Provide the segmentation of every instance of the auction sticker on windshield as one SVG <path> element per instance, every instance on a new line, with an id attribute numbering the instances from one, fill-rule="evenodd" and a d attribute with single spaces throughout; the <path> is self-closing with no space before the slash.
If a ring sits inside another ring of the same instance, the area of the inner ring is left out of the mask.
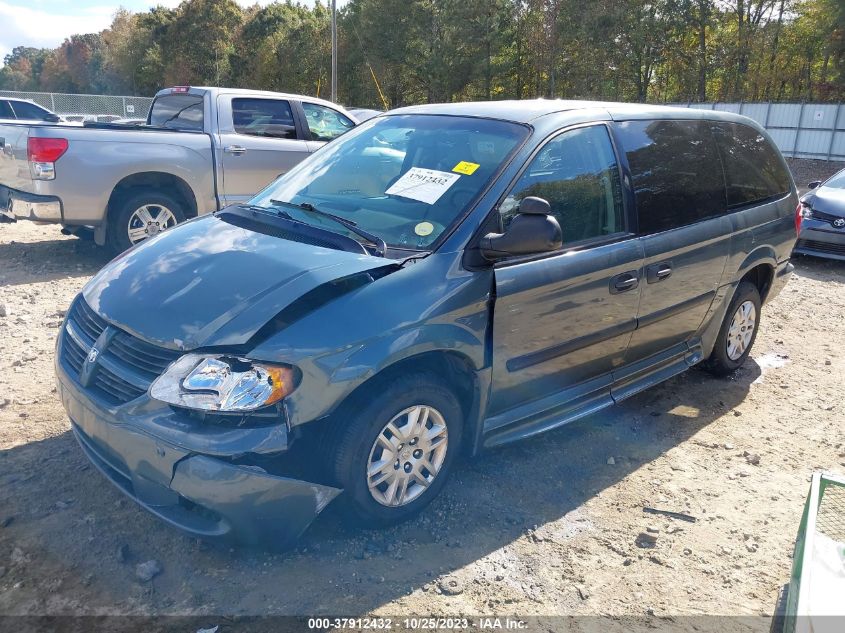
<path id="1" fill-rule="evenodd" d="M 466 161 L 461 161 L 454 167 L 452 171 L 458 173 L 466 175 L 472 175 L 480 166 L 479 164 Z"/>
<path id="2" fill-rule="evenodd" d="M 433 204 L 460 178 L 458 174 L 423 168 L 413 167 L 384 192 L 389 195 L 395 195 L 415 200 L 429 204 Z"/>

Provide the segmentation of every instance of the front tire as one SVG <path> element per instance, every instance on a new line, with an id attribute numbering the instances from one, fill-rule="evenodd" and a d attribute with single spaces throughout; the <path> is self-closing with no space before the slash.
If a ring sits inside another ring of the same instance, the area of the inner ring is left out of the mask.
<path id="1" fill-rule="evenodd" d="M 168 193 L 151 189 L 130 194 L 124 198 L 108 214 L 107 243 L 112 252 L 119 254 L 144 240 L 172 227 L 186 219 L 185 209 L 180 201 Z"/>
<path id="2" fill-rule="evenodd" d="M 366 525 L 385 526 L 406 520 L 422 511 L 437 495 L 445 484 L 461 445 L 463 422 L 462 409 L 454 394 L 429 375 L 421 374 L 401 377 L 368 392 L 369 399 L 360 398 L 345 409 L 352 414 L 338 421 L 342 426 L 332 444 L 334 477 L 345 490 L 344 502 L 353 515 Z"/>
<path id="3" fill-rule="evenodd" d="M 755 285 L 746 281 L 741 281 L 729 306 L 711 354 L 703 366 L 716 376 L 727 376 L 742 366 L 750 353 L 759 328 L 761 309 L 761 300 L 759 291 Z"/>

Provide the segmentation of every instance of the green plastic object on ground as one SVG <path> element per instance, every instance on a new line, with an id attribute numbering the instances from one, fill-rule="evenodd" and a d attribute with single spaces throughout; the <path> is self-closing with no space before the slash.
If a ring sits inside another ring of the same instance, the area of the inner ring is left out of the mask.
<path id="1" fill-rule="evenodd" d="M 842 633 L 845 629 L 845 478 L 830 474 L 814 473 L 810 490 L 804 510 L 794 550 L 792 575 L 785 596 L 785 603 L 772 628 L 787 633 Z"/>

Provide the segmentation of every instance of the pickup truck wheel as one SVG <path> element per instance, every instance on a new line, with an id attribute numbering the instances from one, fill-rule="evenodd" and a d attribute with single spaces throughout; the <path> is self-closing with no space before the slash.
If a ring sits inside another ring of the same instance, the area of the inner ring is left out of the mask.
<path id="1" fill-rule="evenodd" d="M 344 504 L 364 525 L 383 526 L 406 520 L 422 511 L 437 495 L 445 484 L 460 447 L 463 423 L 462 410 L 454 394 L 431 376 L 419 374 L 396 379 L 354 406 L 355 413 L 341 420 L 342 428 L 333 443 L 334 476 L 345 490 Z"/>
<path id="2" fill-rule="evenodd" d="M 134 193 L 122 200 L 117 206 L 114 212 L 109 214 L 107 237 L 107 242 L 114 253 L 120 253 L 148 238 L 152 237 L 186 219 L 185 211 L 179 201 L 166 193 L 155 191 Z"/>
<path id="3" fill-rule="evenodd" d="M 726 376 L 742 366 L 749 354 L 758 332 L 761 306 L 760 294 L 756 286 L 744 280 L 739 285 L 729 306 L 710 357 L 705 361 L 704 368 L 718 376 Z"/>

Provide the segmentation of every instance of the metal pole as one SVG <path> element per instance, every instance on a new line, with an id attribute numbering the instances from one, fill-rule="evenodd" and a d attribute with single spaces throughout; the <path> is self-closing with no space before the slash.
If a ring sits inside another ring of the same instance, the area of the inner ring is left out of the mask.
<path id="1" fill-rule="evenodd" d="M 336 0 L 332 0 L 331 5 L 331 45 L 332 49 L 331 70 L 331 101 L 336 103 L 337 99 L 337 31 L 336 8 Z"/>
<path id="2" fill-rule="evenodd" d="M 797 158 L 796 154 L 798 147 L 799 136 L 801 129 L 803 114 L 806 102 L 802 101 L 798 117 L 792 151 L 792 158 Z"/>
<path id="3" fill-rule="evenodd" d="M 839 121 L 839 117 L 842 106 L 841 101 L 837 106 L 836 112 L 833 125 L 831 131 L 831 135 L 828 147 L 826 158 L 829 162 L 831 156 L 836 132 L 838 127 Z"/>

